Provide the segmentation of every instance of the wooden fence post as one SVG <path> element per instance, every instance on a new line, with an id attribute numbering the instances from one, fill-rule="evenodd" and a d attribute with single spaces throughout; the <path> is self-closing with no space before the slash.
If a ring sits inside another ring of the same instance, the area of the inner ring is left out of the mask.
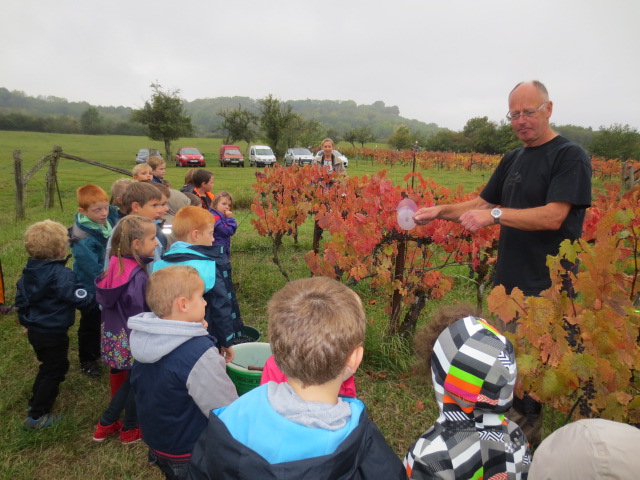
<path id="1" fill-rule="evenodd" d="M 23 176 L 22 171 L 23 166 L 21 150 L 15 150 L 13 154 L 14 158 L 14 177 L 16 188 L 16 218 L 21 219 L 25 218 L 25 211 L 24 200 L 26 185 L 39 169 L 43 167 L 46 162 L 50 162 L 49 168 L 45 178 L 45 190 L 44 209 L 50 209 L 54 207 L 56 191 L 58 196 L 61 210 L 63 206 L 58 182 L 57 171 L 60 158 L 65 158 L 96 166 L 130 176 L 132 171 L 71 155 L 65 154 L 61 146 L 54 146 L 52 152 L 44 156 Z"/>
<path id="2" fill-rule="evenodd" d="M 25 219 L 24 194 L 24 180 L 22 174 L 22 163 L 21 150 L 14 150 L 13 154 L 14 162 L 14 179 L 16 187 L 16 219 Z"/>
<path id="3" fill-rule="evenodd" d="M 57 185 L 57 168 L 62 148 L 56 145 L 53 149 L 53 152 L 50 158 L 48 171 L 45 177 L 46 183 L 45 198 L 44 209 L 53 209 L 55 192 Z"/>

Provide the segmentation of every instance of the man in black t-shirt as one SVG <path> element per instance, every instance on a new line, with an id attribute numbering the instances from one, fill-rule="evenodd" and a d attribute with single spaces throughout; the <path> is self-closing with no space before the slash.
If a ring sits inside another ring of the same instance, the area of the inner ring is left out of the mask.
<path id="1" fill-rule="evenodd" d="M 458 222 L 471 232 L 497 223 L 501 226 L 494 285 L 503 285 L 508 293 L 516 286 L 526 295 L 535 296 L 552 285 L 546 263 L 546 255 L 557 255 L 560 243 L 565 239 L 575 240 L 581 236 L 585 210 L 591 205 L 591 165 L 589 155 L 578 145 L 558 135 L 550 126 L 553 104 L 544 85 L 537 81 L 519 83 L 510 93 L 508 118 L 517 137 L 524 142 L 524 146 L 506 154 L 477 198 L 457 204 L 441 205 L 419 209 L 414 216 L 416 224 L 424 224 L 436 218 Z M 518 422 L 534 445 L 537 439 L 531 437 L 526 427 Z"/>
<path id="2" fill-rule="evenodd" d="M 537 81 L 519 83 L 509 95 L 509 112 L 507 116 L 517 137 L 524 142 L 524 146 L 506 154 L 478 198 L 457 204 L 439 205 L 418 210 L 413 218 L 419 225 L 437 218 L 459 222 L 471 232 L 493 224 L 501 224 L 501 229 L 495 280 L 496 285 L 504 285 L 508 293 L 516 286 L 527 295 L 537 295 L 551 285 L 546 262 L 546 255 L 557 255 L 561 241 L 568 238 L 574 240 L 581 236 L 585 209 L 591 205 L 591 168 L 590 157 L 580 146 L 560 136 L 552 130 L 549 122 L 553 105 L 543 84 Z"/>

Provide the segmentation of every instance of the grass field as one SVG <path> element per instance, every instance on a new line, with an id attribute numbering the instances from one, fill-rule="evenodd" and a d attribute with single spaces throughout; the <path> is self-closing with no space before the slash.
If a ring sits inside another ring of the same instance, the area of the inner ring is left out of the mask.
<path id="1" fill-rule="evenodd" d="M 31 387 L 37 368 L 37 363 L 15 314 L 1 316 L 0 342 L 3 354 L 0 360 L 0 381 L 3 391 L 0 401 L 0 416 L 3 428 L 0 434 L 0 478 L 35 479 L 92 478 L 160 479 L 159 471 L 146 465 L 145 445 L 122 446 L 117 440 L 95 444 L 91 438 L 97 419 L 108 403 L 108 378 L 92 379 L 82 375 L 78 368 L 75 326 L 71 331 L 71 368 L 54 409 L 66 418 L 59 426 L 41 431 L 27 431 L 22 428 Z M 0 200 L 4 208 L 0 213 L 0 257 L 3 267 L 8 303 L 13 301 L 15 284 L 27 258 L 21 238 L 26 226 L 48 217 L 70 226 L 76 209 L 75 189 L 83 184 L 96 183 L 108 191 L 111 183 L 122 176 L 116 173 L 62 158 L 59 168 L 60 205 L 51 210 L 42 210 L 46 168 L 36 173 L 29 183 L 26 196 L 27 218 L 16 222 L 12 151 L 21 149 L 25 173 L 56 145 L 60 145 L 66 153 L 128 169 L 133 168 L 135 155 L 139 148 L 162 146 L 143 137 L 62 135 L 12 132 L 0 132 Z M 437 411 L 430 388 L 410 374 L 411 352 L 405 343 L 385 340 L 382 336 L 386 317 L 382 310 L 386 301 L 375 299 L 365 283 L 361 283 L 354 288 L 363 298 L 370 323 L 367 334 L 365 361 L 356 376 L 359 396 L 367 405 L 373 418 L 396 453 L 401 457 L 422 432 L 434 422 Z M 266 332 L 266 301 L 286 282 L 270 259 L 270 242 L 256 234 L 250 223 L 251 211 L 247 208 L 253 195 L 251 185 L 255 178 L 256 168 L 219 167 L 217 154 L 221 141 L 214 139 L 187 139 L 175 143 L 174 150 L 181 146 L 195 146 L 205 153 L 209 169 L 215 173 L 215 191 L 223 189 L 232 192 L 239 201 L 235 213 L 240 227 L 234 238 L 232 259 L 239 300 L 245 323 Z M 292 278 L 307 277 L 309 273 L 303 258 L 305 252 L 311 249 L 312 226 L 310 222 L 302 227 L 297 246 L 287 237 L 281 255 Z M 464 185 L 468 192 L 485 183 L 486 172 L 422 172 L 444 186 Z M 350 158 L 349 175 L 374 174 L 380 167 Z M 176 168 L 169 160 L 166 178 L 176 187 L 181 187 L 185 169 Z M 395 167 L 388 172 L 394 182 L 400 183 L 410 167 Z M 471 291 L 461 284 L 445 301 L 470 297 Z M 420 321 L 425 321 L 434 305 L 428 305 Z"/>

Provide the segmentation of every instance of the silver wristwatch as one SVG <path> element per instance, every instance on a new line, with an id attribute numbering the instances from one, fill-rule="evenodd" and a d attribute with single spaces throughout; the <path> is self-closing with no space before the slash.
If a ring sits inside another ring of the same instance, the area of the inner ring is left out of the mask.
<path id="1" fill-rule="evenodd" d="M 495 208 L 491 210 L 491 215 L 493 218 L 494 224 L 498 224 L 500 223 L 500 219 L 502 215 L 502 210 L 498 208 Z"/>

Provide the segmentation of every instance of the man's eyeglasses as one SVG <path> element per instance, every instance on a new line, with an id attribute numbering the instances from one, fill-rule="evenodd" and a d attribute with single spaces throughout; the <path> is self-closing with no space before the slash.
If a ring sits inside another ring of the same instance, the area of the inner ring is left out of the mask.
<path id="1" fill-rule="evenodd" d="M 518 119 L 522 116 L 529 118 L 533 117 L 536 113 L 542 109 L 548 102 L 544 102 L 541 106 L 534 110 L 526 110 L 522 112 L 509 112 L 506 114 L 506 118 L 512 121 Z"/>

